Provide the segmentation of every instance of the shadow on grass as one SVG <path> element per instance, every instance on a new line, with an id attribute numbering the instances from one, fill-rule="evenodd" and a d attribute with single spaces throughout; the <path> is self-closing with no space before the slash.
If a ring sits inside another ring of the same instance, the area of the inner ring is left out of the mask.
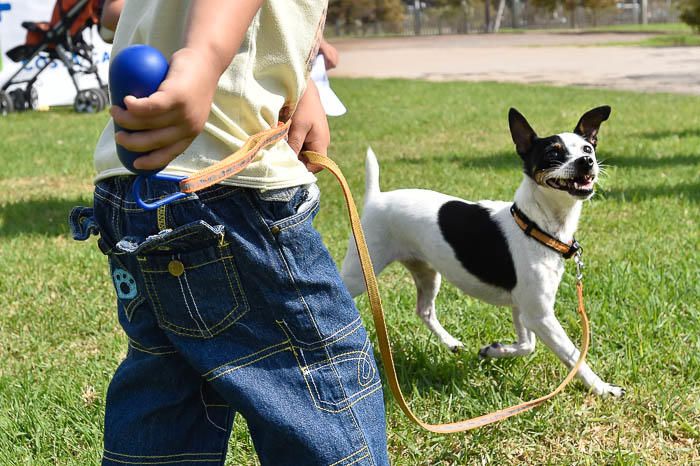
<path id="1" fill-rule="evenodd" d="M 605 159 L 604 164 L 617 167 L 624 167 L 653 168 L 688 165 L 690 166 L 700 164 L 700 154 L 681 154 L 666 157 L 654 158 L 647 155 L 636 156 L 632 155 L 614 155 Z"/>
<path id="2" fill-rule="evenodd" d="M 491 398 L 494 389 L 501 394 L 497 397 L 502 399 L 530 397 L 535 394 L 528 360 L 521 358 L 485 360 L 480 359 L 475 351 L 471 352 L 467 350 L 446 357 L 446 348 L 437 345 L 419 349 L 409 345 L 405 345 L 398 339 L 392 343 L 392 353 L 398 377 L 404 393 L 416 392 L 422 396 L 438 393 L 445 394 L 456 393 L 458 397 L 468 399 L 474 402 L 477 409 L 485 400 L 488 404 L 492 401 L 482 399 L 481 395 L 488 393 Z M 375 351 L 375 359 L 382 367 L 380 352 Z M 385 375 L 386 371 L 382 366 Z"/>
<path id="3" fill-rule="evenodd" d="M 666 130 L 650 131 L 641 133 L 636 135 L 637 136 L 645 139 L 658 140 L 667 138 L 672 137 L 684 138 L 689 137 L 700 137 L 700 128 L 695 128 L 689 129 L 688 128 L 678 131 Z"/>
<path id="4" fill-rule="evenodd" d="M 13 237 L 27 234 L 32 235 L 43 235 L 50 236 L 69 235 L 68 216 L 74 206 L 90 204 L 83 198 L 78 197 L 74 199 L 57 199 L 53 198 L 37 200 L 21 201 L 4 205 L 0 211 L 0 237 Z"/>
<path id="5" fill-rule="evenodd" d="M 610 200 L 625 201 L 634 201 L 647 200 L 664 197 L 683 198 L 695 202 L 700 201 L 700 183 L 682 183 L 672 186 L 661 186 L 645 187 L 637 186 L 626 189 L 612 189 L 601 192 L 603 198 Z"/>
<path id="6" fill-rule="evenodd" d="M 475 156 L 471 155 L 467 152 L 449 152 L 445 154 L 424 156 L 412 158 L 402 158 L 392 160 L 392 164 L 401 165 L 419 165 L 432 166 L 435 164 L 458 164 L 464 168 L 511 168 L 515 170 L 520 170 L 522 166 L 520 159 L 516 153 L 503 151 L 487 156 Z"/>

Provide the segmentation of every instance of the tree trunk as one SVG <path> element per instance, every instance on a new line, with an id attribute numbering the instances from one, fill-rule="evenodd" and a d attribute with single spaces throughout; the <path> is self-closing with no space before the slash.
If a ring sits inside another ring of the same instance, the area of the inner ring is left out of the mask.
<path id="1" fill-rule="evenodd" d="M 490 14 L 490 1 L 492 0 L 485 0 L 485 31 L 486 33 L 490 32 L 490 21 L 491 23 Z"/>
<path id="2" fill-rule="evenodd" d="M 499 31 L 505 7 L 505 0 L 500 0 L 497 12 L 493 29 L 493 32 L 496 33 Z"/>

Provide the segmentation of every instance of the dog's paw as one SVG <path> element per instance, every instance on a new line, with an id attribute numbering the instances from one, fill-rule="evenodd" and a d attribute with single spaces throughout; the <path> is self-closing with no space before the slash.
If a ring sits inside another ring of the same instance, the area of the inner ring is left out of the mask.
<path id="1" fill-rule="evenodd" d="M 449 349 L 452 353 L 456 354 L 460 353 L 464 348 L 464 344 L 458 341 L 454 341 L 456 342 L 448 346 Z"/>
<path id="2" fill-rule="evenodd" d="M 497 357 L 501 356 L 501 351 L 504 345 L 499 342 L 493 342 L 492 344 L 485 346 L 480 349 L 478 354 L 481 359 Z"/>
<path id="3" fill-rule="evenodd" d="M 596 395 L 599 395 L 605 397 L 613 397 L 617 398 L 622 397 L 626 394 L 626 390 L 622 387 L 610 384 L 604 383 L 600 385 L 593 388 L 593 390 Z"/>

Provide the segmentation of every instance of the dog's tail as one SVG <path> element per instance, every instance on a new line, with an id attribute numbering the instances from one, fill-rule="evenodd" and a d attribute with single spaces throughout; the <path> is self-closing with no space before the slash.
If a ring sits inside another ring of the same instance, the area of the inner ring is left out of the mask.
<path id="1" fill-rule="evenodd" d="M 371 147 L 368 147 L 366 156 L 365 165 L 366 176 L 365 183 L 365 194 L 364 198 L 366 203 L 381 192 L 379 184 L 379 165 L 376 156 Z"/>

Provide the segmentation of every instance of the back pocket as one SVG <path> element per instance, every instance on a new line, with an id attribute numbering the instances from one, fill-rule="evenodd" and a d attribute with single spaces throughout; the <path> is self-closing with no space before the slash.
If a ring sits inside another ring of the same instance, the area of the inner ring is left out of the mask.
<path id="1" fill-rule="evenodd" d="M 210 226 L 204 222 L 197 222 L 148 239 L 139 245 L 138 259 L 145 282 L 147 294 L 156 313 L 160 326 L 179 335 L 200 338 L 210 338 L 220 333 L 234 323 L 247 312 L 248 306 L 240 282 L 231 245 L 224 241 L 223 229 Z"/>

